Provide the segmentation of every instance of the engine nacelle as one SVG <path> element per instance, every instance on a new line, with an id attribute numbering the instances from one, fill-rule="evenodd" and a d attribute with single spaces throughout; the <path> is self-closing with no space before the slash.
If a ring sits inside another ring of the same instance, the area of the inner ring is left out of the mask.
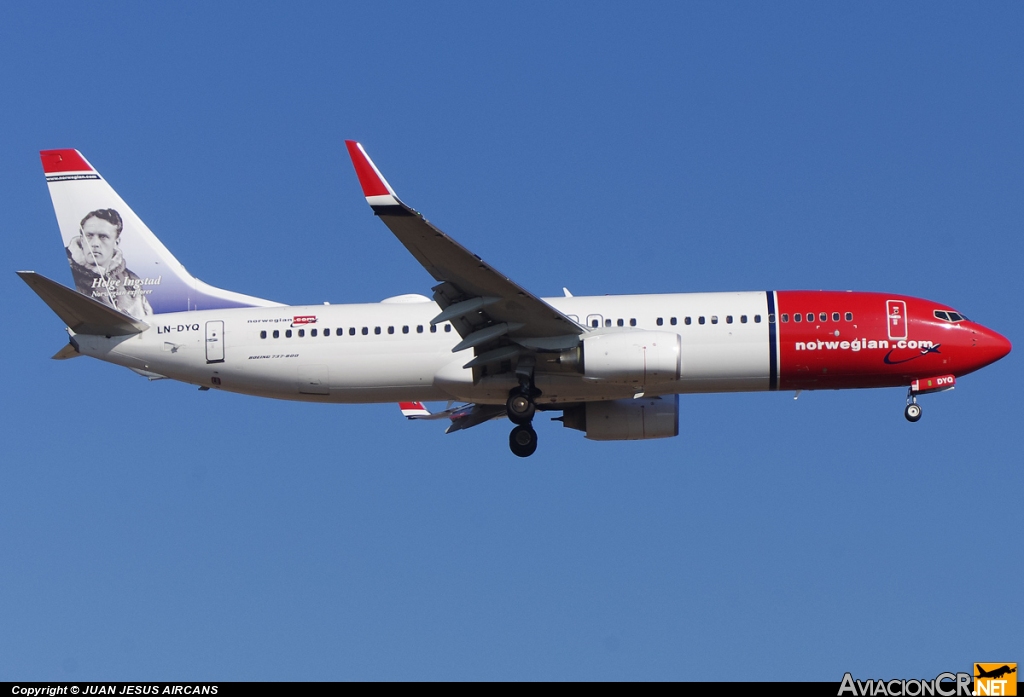
<path id="1" fill-rule="evenodd" d="M 590 402 L 565 410 L 562 418 L 563 426 L 583 431 L 588 439 L 601 441 L 620 440 L 637 440 L 673 437 L 678 435 L 678 395 L 659 397 Z"/>
<path id="2" fill-rule="evenodd" d="M 675 333 L 656 331 L 635 330 L 585 337 L 580 349 L 582 354 L 583 372 L 585 377 L 643 386 L 661 382 L 679 380 L 681 373 L 681 337 Z"/>

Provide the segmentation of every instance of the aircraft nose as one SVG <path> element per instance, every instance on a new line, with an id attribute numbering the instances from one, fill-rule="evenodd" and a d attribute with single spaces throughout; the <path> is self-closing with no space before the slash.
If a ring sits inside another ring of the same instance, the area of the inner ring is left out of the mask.
<path id="1" fill-rule="evenodd" d="M 984 327 L 979 326 L 975 331 L 973 354 L 982 366 L 994 363 L 1009 354 L 1012 348 L 1011 342 L 999 333 Z"/>

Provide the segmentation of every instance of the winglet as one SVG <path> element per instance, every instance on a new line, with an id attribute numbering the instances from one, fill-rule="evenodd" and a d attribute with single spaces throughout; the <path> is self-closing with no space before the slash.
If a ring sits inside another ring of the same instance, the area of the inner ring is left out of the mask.
<path id="1" fill-rule="evenodd" d="M 365 197 L 370 206 L 375 209 L 381 206 L 399 206 L 401 203 L 394 191 L 369 157 L 360 143 L 347 139 L 345 142 Z"/>
<path id="2" fill-rule="evenodd" d="M 420 417 L 430 416 L 431 414 L 421 402 L 400 402 L 399 406 L 403 415 L 410 419 Z"/>

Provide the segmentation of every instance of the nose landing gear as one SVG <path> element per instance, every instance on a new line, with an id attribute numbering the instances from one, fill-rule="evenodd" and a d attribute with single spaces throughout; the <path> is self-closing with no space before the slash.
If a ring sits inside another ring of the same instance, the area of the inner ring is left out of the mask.
<path id="1" fill-rule="evenodd" d="M 938 393 L 954 389 L 956 377 L 953 373 L 929 378 L 923 378 L 912 381 L 907 394 L 905 417 L 910 422 L 917 422 L 921 417 L 922 411 L 916 400 L 918 395 Z"/>
<path id="2" fill-rule="evenodd" d="M 905 418 L 912 423 L 919 421 L 922 415 L 922 409 L 917 403 L 915 394 L 913 388 L 909 388 L 907 396 L 907 405 L 905 409 Z"/>

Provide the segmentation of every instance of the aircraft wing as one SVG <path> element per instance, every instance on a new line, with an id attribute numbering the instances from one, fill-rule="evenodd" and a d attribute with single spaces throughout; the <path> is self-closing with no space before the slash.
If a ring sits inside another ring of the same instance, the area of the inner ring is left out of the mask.
<path id="1" fill-rule="evenodd" d="M 345 141 L 365 196 L 372 209 L 439 284 L 433 288 L 435 300 L 443 310 L 431 323 L 451 322 L 463 339 L 452 352 L 474 347 L 477 356 L 465 367 L 476 367 L 507 360 L 529 351 L 556 351 L 576 347 L 585 328 L 511 280 L 427 221 L 422 215 L 401 201 L 358 142 Z"/>

